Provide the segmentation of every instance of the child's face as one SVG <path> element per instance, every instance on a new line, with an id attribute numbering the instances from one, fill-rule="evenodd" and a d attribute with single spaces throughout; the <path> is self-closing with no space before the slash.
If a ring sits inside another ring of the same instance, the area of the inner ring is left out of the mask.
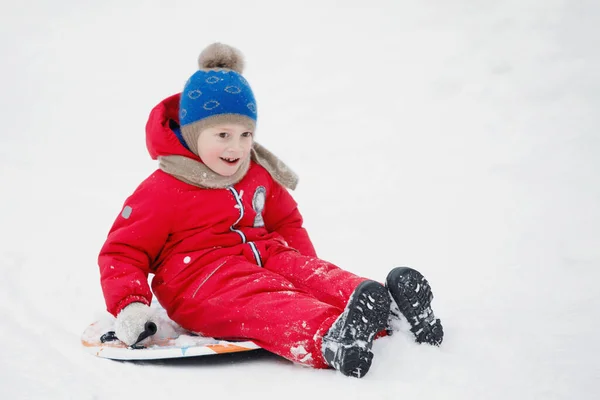
<path id="1" fill-rule="evenodd" d="M 226 123 L 213 126 L 206 129 L 201 132 L 198 138 L 198 152 L 201 159 L 207 167 L 218 174 L 224 176 L 231 176 L 236 173 L 243 161 L 249 156 L 253 142 L 253 132 L 248 130 L 247 126 L 231 123 Z"/>

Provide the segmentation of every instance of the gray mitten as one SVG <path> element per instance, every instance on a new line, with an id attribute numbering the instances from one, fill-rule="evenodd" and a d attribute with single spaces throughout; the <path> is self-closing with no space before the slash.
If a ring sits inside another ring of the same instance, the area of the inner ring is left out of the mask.
<path id="1" fill-rule="evenodd" d="M 146 324 L 149 322 L 156 324 L 156 320 L 154 318 L 154 311 L 148 306 L 139 302 L 134 302 L 123 308 L 117 316 L 115 327 L 115 334 L 119 340 L 130 346 L 136 343 L 141 333 L 146 330 Z"/>

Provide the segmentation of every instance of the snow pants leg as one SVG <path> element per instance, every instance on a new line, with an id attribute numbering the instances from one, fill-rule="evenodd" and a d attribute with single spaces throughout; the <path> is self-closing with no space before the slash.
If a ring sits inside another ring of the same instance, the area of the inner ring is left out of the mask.
<path id="1" fill-rule="evenodd" d="M 322 338 L 342 311 L 355 287 L 364 280 L 325 261 L 302 256 L 295 252 L 288 251 L 268 257 L 263 268 L 249 262 L 242 256 L 233 256 L 206 267 L 212 270 L 211 275 L 190 285 L 170 311 L 171 318 L 185 328 L 211 337 L 249 339 L 265 349 L 297 363 L 317 368 L 328 368 L 321 351 Z"/>
<path id="2" fill-rule="evenodd" d="M 353 274 L 351 272 L 344 270 L 329 262 L 316 258 L 302 255 L 294 251 L 283 251 L 270 256 L 264 266 L 265 269 L 276 273 L 282 276 L 291 282 L 296 288 L 303 289 L 322 302 L 332 305 L 340 309 L 340 313 L 345 307 L 351 295 L 357 286 L 366 279 Z"/>

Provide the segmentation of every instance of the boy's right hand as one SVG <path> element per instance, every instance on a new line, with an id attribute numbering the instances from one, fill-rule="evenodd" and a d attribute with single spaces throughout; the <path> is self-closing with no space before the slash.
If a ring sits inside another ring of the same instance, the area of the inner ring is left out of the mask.
<path id="1" fill-rule="evenodd" d="M 121 311 L 117 316 L 115 327 L 115 334 L 119 340 L 130 346 L 136 343 L 140 335 L 146 328 L 145 326 L 147 322 L 152 322 L 156 323 L 154 316 L 154 311 L 148 306 L 139 302 L 133 302 L 121 310 Z"/>

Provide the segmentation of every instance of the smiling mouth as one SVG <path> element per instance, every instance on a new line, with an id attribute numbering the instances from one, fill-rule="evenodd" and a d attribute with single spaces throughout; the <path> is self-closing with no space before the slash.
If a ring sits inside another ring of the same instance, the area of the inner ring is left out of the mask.
<path id="1" fill-rule="evenodd" d="M 221 159 L 225 162 L 229 164 L 234 164 L 238 162 L 239 160 L 239 158 L 227 158 L 221 157 Z"/>

